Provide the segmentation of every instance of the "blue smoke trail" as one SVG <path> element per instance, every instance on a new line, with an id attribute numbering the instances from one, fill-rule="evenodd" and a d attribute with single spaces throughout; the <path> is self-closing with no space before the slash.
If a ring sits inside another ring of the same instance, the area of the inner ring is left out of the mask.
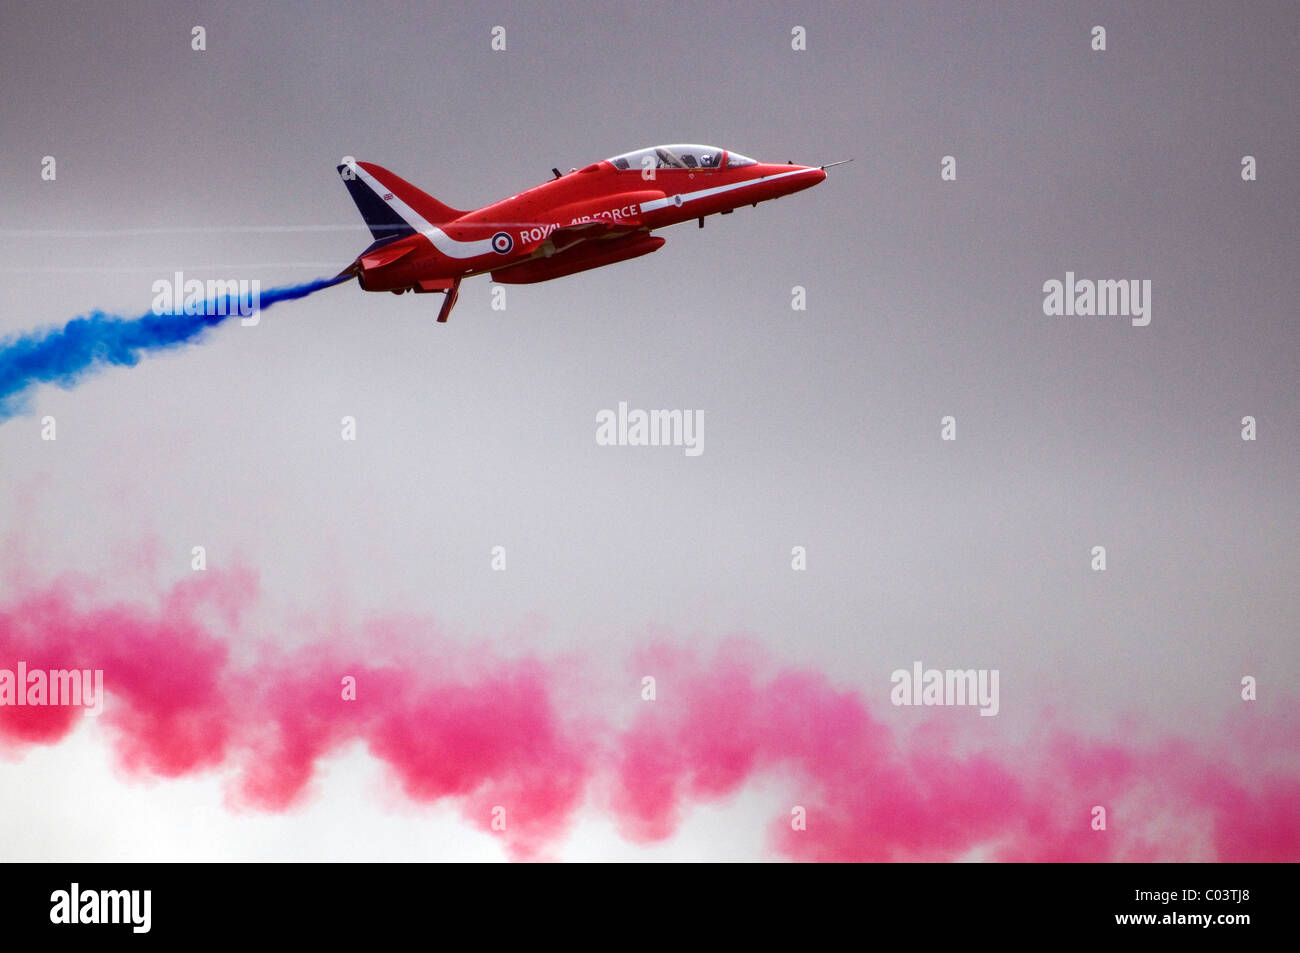
<path id="1" fill-rule="evenodd" d="M 205 330 L 240 314 L 241 297 L 237 294 L 213 301 L 205 301 L 200 314 L 147 313 L 139 317 L 127 318 L 98 311 L 69 320 L 65 325 L 31 332 L 0 341 L 0 424 L 25 409 L 29 398 L 25 392 L 36 383 L 54 383 L 68 390 L 89 373 L 105 365 L 134 366 L 145 352 L 176 347 L 199 340 Z M 333 278 L 321 278 L 304 284 L 274 288 L 260 293 L 260 310 L 279 302 L 298 299 L 351 278 L 350 274 Z"/>

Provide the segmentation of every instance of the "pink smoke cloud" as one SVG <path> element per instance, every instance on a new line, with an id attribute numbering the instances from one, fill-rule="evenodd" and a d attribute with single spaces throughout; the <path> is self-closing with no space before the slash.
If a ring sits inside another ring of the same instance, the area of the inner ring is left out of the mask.
<path id="1" fill-rule="evenodd" d="M 505 808 L 504 846 L 514 858 L 550 857 L 581 812 L 605 812 L 634 843 L 670 837 L 695 805 L 732 796 L 754 781 L 775 780 L 786 799 L 772 807 L 767 840 L 777 853 L 798 860 L 951 860 L 970 856 L 1009 861 L 1199 860 L 1276 861 L 1300 859 L 1300 720 L 1293 705 L 1268 717 L 1245 713 L 1217 739 L 1164 738 L 1149 742 L 1089 739 L 1053 724 L 1035 739 L 1013 743 L 984 730 L 975 745 L 947 720 L 925 715 L 908 731 L 874 710 L 862 693 L 836 686 L 822 673 L 783 667 L 746 642 L 727 642 L 710 656 L 659 643 L 637 656 L 627 704 L 602 704 L 598 672 L 575 673 L 575 661 L 511 656 L 453 644 L 433 627 L 376 619 L 348 637 L 285 651 L 251 638 L 245 617 L 256 599 L 256 579 L 249 573 L 210 571 L 170 587 L 151 605 L 97 602 L 93 585 L 70 579 L 22 589 L 0 605 L 0 668 L 102 669 L 108 698 L 101 721 L 124 769 L 137 775 L 171 777 L 214 771 L 228 778 L 231 810 L 287 811 L 307 801 L 321 759 L 357 741 L 390 769 L 403 794 L 417 803 L 453 799 L 471 825 L 490 832 L 494 807 Z M 75 707 L 0 707 L 0 746 L 20 752 L 31 745 L 60 743 L 85 719 Z M 635 695 L 641 672 L 654 672 L 660 695 L 646 703 Z M 1107 808 L 1107 831 L 1091 830 L 1092 805 Z M 806 829 L 794 829 L 791 812 L 797 804 L 806 814 Z M 343 677 L 355 678 L 356 700 L 344 699 Z"/>

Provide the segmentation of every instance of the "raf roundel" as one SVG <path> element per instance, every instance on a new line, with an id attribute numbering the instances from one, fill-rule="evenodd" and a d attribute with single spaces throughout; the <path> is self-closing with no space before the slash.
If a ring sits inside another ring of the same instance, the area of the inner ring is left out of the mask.
<path id="1" fill-rule="evenodd" d="M 491 241 L 491 245 L 494 252 L 504 255 L 512 251 L 514 243 L 512 237 L 507 233 L 503 231 L 493 235 Z"/>

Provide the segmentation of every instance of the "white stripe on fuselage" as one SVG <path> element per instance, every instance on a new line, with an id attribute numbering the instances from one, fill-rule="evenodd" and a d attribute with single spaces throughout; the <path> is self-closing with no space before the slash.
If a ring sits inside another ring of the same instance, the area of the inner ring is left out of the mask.
<path id="1" fill-rule="evenodd" d="M 730 184 L 708 188 L 692 192 L 678 193 L 683 203 L 706 198 L 738 189 L 795 175 L 806 173 L 815 170 L 810 168 L 801 168 L 790 171 Z M 644 213 L 676 205 L 675 196 L 666 197 L 641 204 L 640 209 Z"/>
<path id="2" fill-rule="evenodd" d="M 349 168 L 378 196 L 389 205 L 409 224 L 428 240 L 441 253 L 449 258 L 466 259 L 494 253 L 490 238 L 472 241 L 460 241 L 452 238 L 443 231 L 430 223 L 388 188 L 354 162 L 349 162 Z M 677 206 L 676 197 L 680 196 L 683 204 L 751 186 L 813 171 L 811 168 L 800 168 L 791 171 L 670 196 L 639 204 L 642 214 L 671 206 Z M 382 195 L 392 193 L 393 198 L 384 200 Z"/>
<path id="3" fill-rule="evenodd" d="M 491 238 L 472 241 L 460 241 L 452 238 L 443 231 L 430 223 L 374 177 L 355 163 L 349 162 L 349 166 L 355 174 L 410 225 L 428 240 L 439 252 L 448 257 L 460 259 L 472 258 L 493 253 Z M 393 194 L 392 199 L 382 199 L 385 194 Z"/>

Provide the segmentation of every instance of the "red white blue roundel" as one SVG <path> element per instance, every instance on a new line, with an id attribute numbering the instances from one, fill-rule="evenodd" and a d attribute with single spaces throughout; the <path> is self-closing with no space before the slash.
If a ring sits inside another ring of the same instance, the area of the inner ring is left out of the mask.
<path id="1" fill-rule="evenodd" d="M 507 233 L 503 231 L 493 235 L 491 241 L 491 245 L 494 252 L 504 255 L 512 251 L 514 244 L 512 237 Z"/>

